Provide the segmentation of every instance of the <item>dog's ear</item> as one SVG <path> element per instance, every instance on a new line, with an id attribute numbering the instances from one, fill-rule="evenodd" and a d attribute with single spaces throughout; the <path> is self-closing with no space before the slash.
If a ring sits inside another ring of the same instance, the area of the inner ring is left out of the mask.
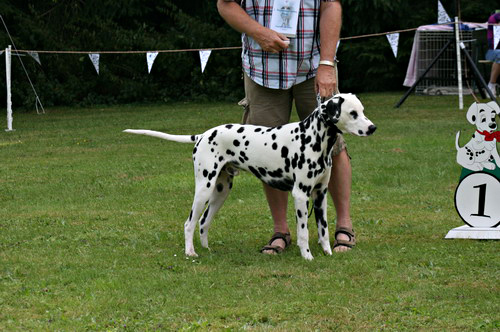
<path id="1" fill-rule="evenodd" d="M 490 101 L 492 102 L 488 102 L 486 105 L 492 109 L 493 109 L 493 110 L 497 116 L 500 116 L 500 108 L 498 104 L 494 101 Z"/>
<path id="2" fill-rule="evenodd" d="M 337 123 L 340 117 L 341 111 L 341 106 L 344 101 L 343 97 L 338 97 L 337 102 L 332 101 L 334 100 L 329 100 L 326 106 L 326 112 L 328 116 L 328 117 L 333 123 Z"/>
<path id="3" fill-rule="evenodd" d="M 475 101 L 469 108 L 466 115 L 467 120 L 472 124 L 475 124 L 477 118 L 478 106 L 478 105 Z"/>

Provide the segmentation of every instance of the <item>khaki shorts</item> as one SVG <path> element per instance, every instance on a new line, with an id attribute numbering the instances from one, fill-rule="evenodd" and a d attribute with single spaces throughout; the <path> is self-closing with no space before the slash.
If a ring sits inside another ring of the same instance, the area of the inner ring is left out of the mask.
<path id="1" fill-rule="evenodd" d="M 302 83 L 298 84 L 287 90 L 272 89 L 261 86 L 254 82 L 244 73 L 244 82 L 246 98 L 238 103 L 245 108 L 242 123 L 272 127 L 287 124 L 290 119 L 293 101 L 295 101 L 296 110 L 300 120 L 304 119 L 313 112 L 317 105 L 315 89 L 315 82 L 314 78 L 308 80 Z M 333 147 L 333 156 L 338 155 L 342 150 L 346 149 L 346 144 L 341 134 L 338 134 L 337 140 Z"/>

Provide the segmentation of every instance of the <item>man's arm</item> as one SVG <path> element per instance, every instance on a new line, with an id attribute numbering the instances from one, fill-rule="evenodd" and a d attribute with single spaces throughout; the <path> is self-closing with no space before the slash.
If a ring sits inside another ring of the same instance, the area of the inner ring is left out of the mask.
<path id="1" fill-rule="evenodd" d="M 320 9 L 320 43 L 321 41 L 320 56 L 320 60 L 334 61 L 337 43 L 339 39 L 342 20 L 342 9 L 340 1 L 322 1 Z M 337 91 L 336 68 L 326 65 L 320 65 L 316 77 L 316 88 L 321 97 L 330 97 Z"/>
<path id="2" fill-rule="evenodd" d="M 241 7 L 241 6 L 234 1 L 222 0 L 217 0 L 217 7 L 220 15 L 231 27 L 241 33 L 244 33 L 252 38 L 261 46 L 263 50 L 268 52 L 277 53 L 288 47 L 288 38 L 281 34 L 263 26 L 249 16 Z"/>

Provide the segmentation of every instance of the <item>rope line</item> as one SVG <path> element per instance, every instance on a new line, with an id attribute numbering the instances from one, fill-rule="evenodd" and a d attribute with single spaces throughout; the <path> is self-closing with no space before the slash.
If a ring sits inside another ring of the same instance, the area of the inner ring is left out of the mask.
<path id="1" fill-rule="evenodd" d="M 199 48 L 181 49 L 171 50 L 135 51 L 65 51 L 43 50 L 15 50 L 19 53 L 31 53 L 36 52 L 41 54 L 45 53 L 56 54 L 142 54 L 158 52 L 159 53 L 170 53 L 191 52 L 195 52 L 207 50 L 215 51 L 228 50 L 238 50 L 242 48 L 241 46 L 234 46 L 232 47 L 206 48 Z M 389 35 L 389 34 L 409 32 L 418 30 L 420 28 L 412 28 L 396 30 L 388 32 L 375 33 L 355 36 L 338 38 L 341 41 L 350 40 L 380 36 Z M 494 26 L 498 26 L 499 24 L 480 23 L 468 22 L 458 22 L 461 24 L 482 24 Z M 437 24 L 433 24 L 433 26 L 449 26 L 455 22 L 448 22 L 450 23 Z"/>

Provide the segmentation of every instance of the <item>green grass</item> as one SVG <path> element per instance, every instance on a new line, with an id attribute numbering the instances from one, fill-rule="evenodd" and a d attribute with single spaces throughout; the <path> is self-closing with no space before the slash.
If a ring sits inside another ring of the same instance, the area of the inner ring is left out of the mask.
<path id="1" fill-rule="evenodd" d="M 454 209 L 453 197 L 460 173 L 454 145 L 456 131 L 462 130 L 462 146 L 473 130 L 457 107 L 457 97 L 410 97 L 400 110 L 392 108 L 402 94 L 361 94 L 367 114 L 380 128 L 372 138 L 347 137 L 353 166 L 352 216 L 358 238 L 358 246 L 349 253 L 324 257 L 316 241 L 315 223 L 311 221 L 311 247 L 315 260 L 307 263 L 294 245 L 281 256 L 270 257 L 257 253 L 272 234 L 272 223 L 259 181 L 247 173 L 236 177 L 233 191 L 215 220 L 209 236 L 210 251 L 202 249 L 197 238 L 194 244 L 200 257 L 187 259 L 183 254 L 183 224 L 190 210 L 194 188 L 191 160 L 191 145 L 120 133 L 124 128 L 144 128 L 183 134 L 199 133 L 218 124 L 241 121 L 241 110 L 236 104 L 179 104 L 147 106 L 129 106 L 83 109 L 49 109 L 45 115 L 14 114 L 14 132 L 0 134 L 0 330 L 251 330 L 255 331 L 366 330 L 499 330 L 499 242 L 487 241 L 444 240 L 445 233 L 463 223 Z M 330 230 L 334 230 L 334 209 L 329 201 Z M 289 220 L 295 219 L 290 207 Z M 295 224 L 290 222 L 294 239 Z M 467 96 L 465 106 L 473 101 Z"/>

